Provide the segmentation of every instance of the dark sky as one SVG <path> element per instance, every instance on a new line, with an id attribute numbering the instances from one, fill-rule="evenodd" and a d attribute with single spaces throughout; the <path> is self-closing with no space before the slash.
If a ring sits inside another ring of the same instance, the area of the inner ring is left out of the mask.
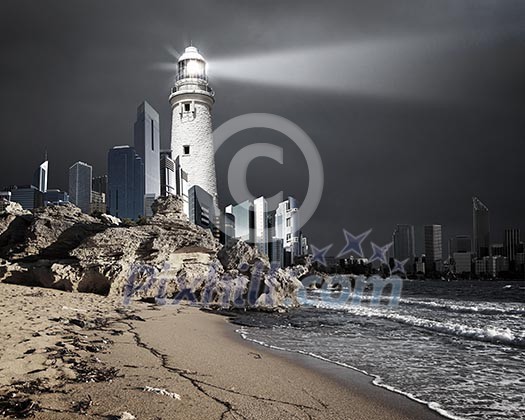
<path id="1" fill-rule="evenodd" d="M 273 113 L 290 119 L 310 135 L 322 156 L 325 172 L 325 187 L 321 205 L 304 230 L 318 248 L 334 242 L 335 253 L 343 243 L 343 227 L 356 234 L 373 227 L 372 241 L 386 244 L 396 223 L 415 224 L 421 244 L 422 224 L 443 223 L 445 238 L 457 234 L 471 234 L 471 197 L 476 194 L 491 210 L 493 238 L 500 242 L 504 227 L 525 227 L 525 2 L 508 0 L 326 1 L 322 2 L 296 1 L 103 1 L 3 0 L 0 4 L 0 140 L 0 186 L 30 183 L 32 172 L 48 149 L 50 164 L 50 188 L 67 189 L 67 168 L 78 159 L 93 164 L 95 175 L 106 173 L 106 150 L 117 144 L 131 144 L 136 107 L 144 98 L 160 112 L 162 143 L 168 147 L 171 122 L 168 96 L 174 75 L 157 70 L 154 63 L 172 61 L 167 45 L 181 52 L 191 39 L 210 62 L 211 82 L 216 92 L 214 126 L 247 112 Z M 250 130 L 233 136 L 217 156 L 220 203 L 226 206 L 230 199 L 225 179 L 230 160 L 239 148 L 254 142 L 273 142 L 285 148 L 283 166 L 262 157 L 249 166 L 249 187 L 254 195 L 272 195 L 281 190 L 302 200 L 307 189 L 307 167 L 299 149 L 285 137 L 266 130 Z M 251 57 L 264 77 L 241 77 L 243 69 L 232 65 L 232 77 L 213 77 L 213 63 L 246 56 Z M 307 62 L 295 59 L 277 63 L 263 57 L 285 51 L 310 51 Z M 364 46 L 354 55 L 353 45 Z"/>

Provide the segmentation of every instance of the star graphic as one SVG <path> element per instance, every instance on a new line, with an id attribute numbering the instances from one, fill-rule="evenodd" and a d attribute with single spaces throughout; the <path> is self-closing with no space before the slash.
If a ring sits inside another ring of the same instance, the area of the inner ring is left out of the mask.
<path id="1" fill-rule="evenodd" d="M 312 263 L 317 262 L 324 266 L 328 265 L 327 264 L 326 261 L 326 255 L 328 251 L 333 245 L 334 244 L 331 244 L 323 248 L 318 248 L 313 245 L 311 245 L 312 255 Z"/>
<path id="2" fill-rule="evenodd" d="M 392 270 L 392 273 L 397 272 L 399 272 L 403 274 L 406 274 L 405 266 L 409 259 L 406 259 L 402 261 L 400 261 L 396 259 L 394 259 L 395 266 L 394 267 Z"/>
<path id="3" fill-rule="evenodd" d="M 392 242 L 382 247 L 379 246 L 372 242 L 371 243 L 373 254 L 372 256 L 369 260 L 369 262 L 379 261 L 385 264 L 389 264 L 387 259 L 386 254 L 390 248 L 393 244 Z"/>
<path id="4" fill-rule="evenodd" d="M 346 254 L 353 252 L 359 257 L 364 258 L 362 246 L 363 242 L 366 238 L 373 230 L 371 229 L 359 235 L 355 236 L 343 228 L 344 237 L 345 235 L 346 244 L 344 248 L 340 252 L 337 257 L 337 258 L 341 257 Z"/>

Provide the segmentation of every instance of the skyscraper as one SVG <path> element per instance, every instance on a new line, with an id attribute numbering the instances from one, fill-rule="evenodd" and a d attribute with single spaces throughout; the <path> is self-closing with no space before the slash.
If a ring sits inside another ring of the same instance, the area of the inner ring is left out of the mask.
<path id="1" fill-rule="evenodd" d="M 428 225 L 424 226 L 425 253 L 426 259 L 425 261 L 426 265 L 426 272 L 439 271 L 441 270 L 442 254 L 442 229 L 441 225 Z"/>
<path id="2" fill-rule="evenodd" d="M 254 217 L 254 229 L 255 245 L 261 254 L 268 255 L 268 235 L 267 216 L 268 210 L 267 206 L 267 202 L 265 198 L 261 196 L 253 201 Z"/>
<path id="3" fill-rule="evenodd" d="M 160 140 L 159 115 L 145 100 L 137 109 L 137 118 L 134 127 L 134 144 L 136 153 L 141 157 L 144 167 L 144 197 L 145 215 L 149 216 L 152 215 L 151 204 L 161 194 L 160 181 Z"/>
<path id="4" fill-rule="evenodd" d="M 285 255 L 282 260 L 284 265 L 288 265 L 292 263 L 296 257 L 300 256 L 301 248 L 299 226 L 299 206 L 297 200 L 291 196 L 285 201 L 281 202 L 275 212 L 274 231 L 274 239 L 282 240 L 282 248 Z"/>
<path id="5" fill-rule="evenodd" d="M 216 200 L 217 193 L 213 143 L 211 111 L 214 103 L 214 93 L 208 83 L 206 68 L 206 62 L 195 46 L 188 46 L 178 60 L 176 82 L 169 99 L 172 109 L 172 126 L 171 147 L 174 158 L 180 157 L 181 166 L 188 175 L 189 186 L 198 185 L 210 194 Z"/>
<path id="6" fill-rule="evenodd" d="M 161 195 L 164 196 L 172 195 L 176 195 L 176 184 L 175 163 L 172 157 L 172 150 L 161 150 L 160 155 L 160 177 Z"/>
<path id="7" fill-rule="evenodd" d="M 107 187 L 108 179 L 107 175 L 101 175 L 103 176 L 94 177 L 92 180 L 92 190 L 99 193 L 103 194 L 107 194 Z"/>
<path id="8" fill-rule="evenodd" d="M 191 222 L 206 229 L 210 229 L 214 234 L 215 232 L 217 216 L 218 211 L 215 209 L 214 198 L 200 186 L 194 185 L 189 190 L 189 218 Z"/>
<path id="9" fill-rule="evenodd" d="M 518 253 L 521 240 L 520 235 L 520 229 L 505 229 L 504 255 L 508 258 L 509 262 L 514 262 L 516 259 L 516 254 Z"/>
<path id="10" fill-rule="evenodd" d="M 89 213 L 91 201 L 92 183 L 92 167 L 86 163 L 80 161 L 77 162 L 69 168 L 69 191 L 70 201 L 78 207 L 85 213 Z"/>
<path id="11" fill-rule="evenodd" d="M 48 181 L 48 165 L 49 167 L 48 161 L 46 156 L 45 161 L 39 165 L 39 166 L 35 171 L 33 175 L 33 184 L 40 192 L 44 193 L 47 191 Z"/>
<path id="12" fill-rule="evenodd" d="M 411 268 L 413 266 L 415 258 L 415 231 L 413 225 L 408 225 L 402 224 L 396 226 L 393 235 L 393 246 L 394 258 L 401 261 L 409 260 L 405 266 L 407 270 L 412 271 Z"/>
<path id="13" fill-rule="evenodd" d="M 479 259 L 490 255 L 490 227 L 489 210 L 477 197 L 473 197 L 472 201 L 473 205 L 473 231 L 474 251 Z"/>
<path id="14" fill-rule="evenodd" d="M 144 215 L 144 165 L 141 157 L 136 153 L 134 147 L 127 146 L 117 146 L 109 150 L 108 157 L 108 206 L 110 214 L 117 217 L 122 218 L 136 219 Z"/>
<path id="15" fill-rule="evenodd" d="M 253 244 L 255 240 L 254 233 L 254 212 L 252 203 L 248 200 L 245 201 L 234 206 L 230 205 L 226 207 L 225 212 L 233 215 L 235 222 L 235 238 L 250 244 Z"/>

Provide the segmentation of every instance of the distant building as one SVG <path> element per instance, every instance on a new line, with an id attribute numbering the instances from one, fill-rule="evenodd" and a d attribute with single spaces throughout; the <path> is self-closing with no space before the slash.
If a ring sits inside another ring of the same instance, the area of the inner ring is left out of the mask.
<path id="1" fill-rule="evenodd" d="M 107 175 L 101 175 L 103 176 L 94 177 L 92 180 L 92 191 L 108 195 L 107 194 L 107 189 L 108 179 Z"/>
<path id="2" fill-rule="evenodd" d="M 308 239 L 307 237 L 302 235 L 302 232 L 300 235 L 300 254 L 301 256 L 305 256 L 309 254 L 310 250 Z"/>
<path id="3" fill-rule="evenodd" d="M 98 213 L 105 214 L 107 211 L 106 195 L 105 193 L 101 193 L 97 191 L 92 191 L 92 201 L 90 207 L 90 214 L 94 213 Z"/>
<path id="4" fill-rule="evenodd" d="M 509 271 L 509 262 L 507 258 L 503 256 L 486 256 L 481 259 L 475 260 L 475 270 L 477 275 L 493 277 L 497 277 L 500 273 L 504 273 Z"/>
<path id="5" fill-rule="evenodd" d="M 283 242 L 283 247 L 284 257 L 279 261 L 283 261 L 285 266 L 293 263 L 296 257 L 301 256 L 301 246 L 299 226 L 300 226 L 299 213 L 299 206 L 297 200 L 291 196 L 285 201 L 281 202 L 275 212 L 274 231 L 274 239 L 281 239 Z"/>
<path id="6" fill-rule="evenodd" d="M 415 261 L 415 265 L 416 273 L 420 273 L 425 274 L 426 272 L 425 260 L 425 256 L 424 255 L 420 257 L 416 257 Z"/>
<path id="7" fill-rule="evenodd" d="M 142 158 L 136 153 L 134 147 L 127 146 L 117 146 L 109 150 L 108 157 L 108 208 L 111 215 L 120 218 L 136 219 L 144 215 L 144 167 Z"/>
<path id="8" fill-rule="evenodd" d="M 180 163 L 180 159 L 178 156 L 175 162 L 175 191 L 176 195 L 180 197 L 183 201 L 183 211 L 189 218 L 189 191 L 190 185 L 188 181 L 188 175 L 183 169 Z"/>
<path id="9" fill-rule="evenodd" d="M 160 186 L 162 196 L 176 195 L 176 186 L 175 167 L 175 163 L 172 157 L 172 150 L 161 150 L 160 155 Z"/>
<path id="10" fill-rule="evenodd" d="M 473 205 L 473 233 L 474 251 L 479 259 L 490 255 L 490 225 L 489 210 L 477 197 L 473 197 L 472 201 Z"/>
<path id="11" fill-rule="evenodd" d="M 254 227 L 255 245 L 259 252 L 264 255 L 268 255 L 268 236 L 267 215 L 268 213 L 267 202 L 265 198 L 261 196 L 253 201 L 254 221 Z"/>
<path id="12" fill-rule="evenodd" d="M 235 219 L 235 238 L 250 244 L 254 244 L 255 240 L 254 233 L 254 215 L 253 206 L 251 202 L 248 200 L 234 206 L 230 205 L 226 207 L 225 212 L 233 215 Z"/>
<path id="13" fill-rule="evenodd" d="M 516 271 L 521 273 L 525 272 L 525 252 L 520 252 L 516 254 L 515 264 L 516 270 Z"/>
<path id="14" fill-rule="evenodd" d="M 43 193 L 47 192 L 48 180 L 48 168 L 49 166 L 47 157 L 44 162 L 40 164 L 38 168 L 35 171 L 33 175 L 33 184 L 37 189 Z"/>
<path id="15" fill-rule="evenodd" d="M 458 235 L 449 239 L 449 256 L 452 257 L 454 253 L 458 252 L 463 253 L 468 252 L 472 252 L 471 237 L 464 235 Z"/>
<path id="16" fill-rule="evenodd" d="M 409 260 L 405 266 L 408 272 L 413 271 L 413 267 L 416 254 L 415 251 L 415 233 L 414 226 L 412 225 L 401 224 L 396 226 L 393 235 L 393 254 L 395 259 L 402 261 Z"/>
<path id="17" fill-rule="evenodd" d="M 36 187 L 32 185 L 27 185 L 23 186 L 15 186 L 11 191 L 11 201 L 19 203 L 24 209 L 29 210 L 35 209 L 43 206 L 43 193 Z"/>
<path id="18" fill-rule="evenodd" d="M 285 259 L 285 253 L 283 245 L 285 240 L 278 238 L 274 238 L 271 243 L 271 252 L 270 259 L 273 264 L 278 264 L 281 268 L 291 264 L 291 261 Z"/>
<path id="19" fill-rule="evenodd" d="M 221 243 L 227 247 L 232 246 L 236 240 L 235 237 L 235 217 L 233 214 L 224 212 L 221 219 L 222 221 L 222 230 L 221 228 L 222 234 Z"/>
<path id="20" fill-rule="evenodd" d="M 470 274 L 472 271 L 472 252 L 453 252 L 453 258 L 454 262 L 455 272 L 459 274 Z"/>
<path id="21" fill-rule="evenodd" d="M 514 262 L 516 259 L 516 255 L 519 251 L 521 239 L 520 234 L 520 229 L 505 229 L 504 255 L 507 257 L 510 262 Z"/>
<path id="22" fill-rule="evenodd" d="M 426 272 L 439 271 L 441 270 L 442 256 L 442 229 L 441 225 L 425 225 L 424 228 L 424 236 L 426 263 Z"/>
<path id="23" fill-rule="evenodd" d="M 498 243 L 494 244 L 491 244 L 490 250 L 491 249 L 490 255 L 493 256 L 504 256 L 505 252 L 504 251 L 504 244 Z"/>
<path id="24" fill-rule="evenodd" d="M 215 236 L 216 233 L 216 222 L 218 215 L 214 203 L 214 198 L 200 186 L 194 185 L 189 190 L 189 218 L 191 222 L 206 229 L 210 229 Z"/>
<path id="25" fill-rule="evenodd" d="M 476 259 L 475 262 L 475 273 L 478 275 L 482 275 L 487 273 L 486 261 L 483 259 Z M 489 257 L 484 257 L 487 258 Z"/>
<path id="26" fill-rule="evenodd" d="M 183 200 L 183 211 L 189 218 L 189 190 L 188 175 L 183 169 L 180 164 L 180 158 L 172 160 L 172 150 L 163 150 L 160 154 L 160 166 L 161 174 L 160 178 L 161 186 L 161 196 L 175 195 L 179 197 Z"/>
<path id="27" fill-rule="evenodd" d="M 91 201 L 92 183 L 92 167 L 86 163 L 78 161 L 69 168 L 69 187 L 70 201 L 78 207 L 85 213 L 89 213 Z"/>
<path id="28" fill-rule="evenodd" d="M 144 213 L 147 217 L 152 215 L 151 204 L 161 194 L 160 169 L 160 139 L 159 116 L 157 112 L 145 101 L 137 107 L 137 118 L 134 127 L 134 144 L 136 153 L 142 158 L 144 169 Z"/>
<path id="29" fill-rule="evenodd" d="M 43 195 L 43 201 L 45 206 L 54 205 L 59 205 L 64 204 L 69 202 L 69 193 L 65 192 L 58 189 L 51 189 L 46 191 Z"/>

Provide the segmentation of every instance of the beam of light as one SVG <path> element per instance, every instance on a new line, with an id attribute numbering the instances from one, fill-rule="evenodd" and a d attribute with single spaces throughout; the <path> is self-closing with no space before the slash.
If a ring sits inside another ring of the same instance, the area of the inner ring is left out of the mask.
<path id="1" fill-rule="evenodd" d="M 465 58 L 465 52 L 474 49 L 473 45 L 481 40 L 478 34 L 426 34 L 418 36 L 402 36 L 386 38 L 363 39 L 304 48 L 299 48 L 221 57 L 205 57 L 211 65 L 210 82 L 222 80 L 245 84 L 273 86 L 285 89 L 297 89 L 320 93 L 386 97 L 405 100 L 429 100 L 440 102 L 471 100 L 474 94 L 483 99 L 482 90 L 501 76 L 483 59 L 475 63 Z M 154 69 L 168 71 L 175 75 L 177 66 L 174 62 L 156 63 Z"/>
<path id="2" fill-rule="evenodd" d="M 174 60 L 178 60 L 178 59 L 181 55 L 174 47 L 170 45 L 166 45 L 165 48 L 166 51 L 176 59 Z"/>
<path id="3" fill-rule="evenodd" d="M 433 67 L 435 60 L 431 50 L 439 52 L 443 47 L 437 39 L 406 38 L 380 39 L 334 44 L 312 48 L 293 49 L 241 56 L 223 57 L 212 59 L 211 79 L 221 79 L 261 85 L 270 85 L 287 88 L 334 93 L 400 97 L 407 98 L 423 97 L 441 92 L 436 88 L 436 83 L 446 82 L 446 75 L 438 73 Z"/>

